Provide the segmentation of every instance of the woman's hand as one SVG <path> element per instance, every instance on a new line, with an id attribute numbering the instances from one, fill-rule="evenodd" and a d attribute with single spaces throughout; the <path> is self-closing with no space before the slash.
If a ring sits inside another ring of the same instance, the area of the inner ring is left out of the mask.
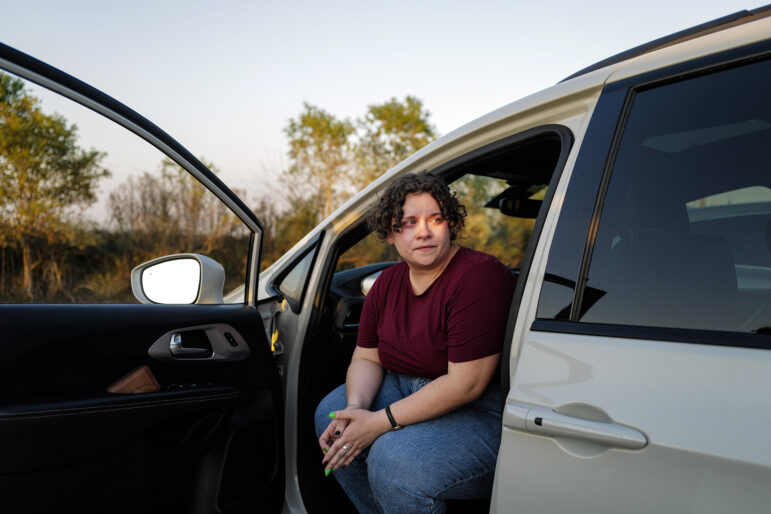
<path id="1" fill-rule="evenodd" d="M 352 446 L 347 443 L 351 428 L 351 423 L 356 421 L 355 437 L 357 441 L 361 439 L 361 435 L 356 435 L 360 430 L 361 420 L 372 414 L 368 409 L 382 384 L 384 372 L 379 360 L 377 348 L 365 348 L 357 346 L 354 352 L 346 375 L 346 393 L 348 405 L 344 411 L 337 411 L 329 414 L 332 420 L 319 439 L 320 448 L 325 452 L 323 462 L 326 466 L 326 474 L 343 463 L 350 463 L 354 457 L 375 440 L 381 433 L 385 432 L 388 428 L 379 433 L 373 433 L 368 436 L 366 444 L 360 445 L 355 453 L 351 451 Z M 357 413 L 353 418 L 349 417 L 348 413 Z M 342 459 L 343 454 L 351 458 Z"/>
<path id="2" fill-rule="evenodd" d="M 346 425 L 328 448 L 329 448 L 322 462 L 325 466 L 325 475 L 332 470 L 348 465 L 366 448 L 372 444 L 379 436 L 390 430 L 391 426 L 384 411 L 373 412 L 361 409 L 347 410 L 329 413 L 333 420 L 330 426 L 335 423 L 345 423 Z M 328 435 L 326 430 L 321 439 Z"/>
<path id="3" fill-rule="evenodd" d="M 319 442 L 322 451 L 326 453 L 337 439 L 342 436 L 343 433 L 348 424 L 348 420 L 333 419 L 320 437 Z"/>
<path id="4" fill-rule="evenodd" d="M 345 429 L 348 424 L 348 420 L 334 419 L 330 423 L 320 437 L 319 442 L 321 448 L 324 453 L 328 452 L 334 441 L 341 437 Z M 345 410 L 355 410 L 361 408 L 356 404 L 349 404 Z"/>

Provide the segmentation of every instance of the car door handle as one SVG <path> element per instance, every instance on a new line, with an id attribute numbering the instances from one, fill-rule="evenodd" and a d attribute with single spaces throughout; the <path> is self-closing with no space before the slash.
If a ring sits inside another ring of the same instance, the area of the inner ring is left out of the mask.
<path id="1" fill-rule="evenodd" d="M 503 422 L 506 427 L 548 437 L 562 437 L 586 440 L 609 447 L 628 449 L 640 449 L 646 446 L 648 441 L 646 436 L 638 430 L 611 422 L 594 421 L 558 413 L 549 408 L 511 402 L 507 402 L 503 418 Z"/>
<path id="2" fill-rule="evenodd" d="M 180 333 L 176 333 L 171 336 L 169 347 L 169 349 L 172 355 L 177 356 L 193 357 L 198 356 L 209 356 L 210 352 L 207 348 L 186 348 L 182 346 L 182 337 Z"/>
<path id="3" fill-rule="evenodd" d="M 152 359 L 160 361 L 199 362 L 204 360 L 215 361 L 242 361 L 250 356 L 250 348 L 246 341 L 236 328 L 228 324 L 222 323 L 214 323 L 214 324 L 180 327 L 170 330 L 158 338 L 148 349 L 148 354 Z"/>

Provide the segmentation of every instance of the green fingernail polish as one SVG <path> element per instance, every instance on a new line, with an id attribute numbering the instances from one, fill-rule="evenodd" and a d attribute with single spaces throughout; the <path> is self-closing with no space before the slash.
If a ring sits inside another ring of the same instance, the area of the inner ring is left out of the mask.
<path id="1" fill-rule="evenodd" d="M 332 470 L 328 469 L 325 472 L 325 477 L 329 475 L 331 471 Z"/>
<path id="2" fill-rule="evenodd" d="M 334 412 L 330 412 L 329 414 L 329 418 L 333 418 L 335 417 L 335 413 Z"/>

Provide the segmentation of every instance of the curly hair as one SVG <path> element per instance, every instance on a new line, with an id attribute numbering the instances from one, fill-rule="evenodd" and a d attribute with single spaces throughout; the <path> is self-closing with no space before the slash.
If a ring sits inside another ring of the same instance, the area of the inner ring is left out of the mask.
<path id="1" fill-rule="evenodd" d="M 370 230 L 376 231 L 380 240 L 385 240 L 391 232 L 399 232 L 401 226 L 400 221 L 403 216 L 403 207 L 407 195 L 423 193 L 429 193 L 436 201 L 440 207 L 443 218 L 448 221 L 451 241 L 455 240 L 462 230 L 467 213 L 465 207 L 459 203 L 456 193 L 449 188 L 441 179 L 425 171 L 418 174 L 407 174 L 400 177 L 393 182 L 386 188 L 373 212 L 369 215 L 367 220 Z"/>

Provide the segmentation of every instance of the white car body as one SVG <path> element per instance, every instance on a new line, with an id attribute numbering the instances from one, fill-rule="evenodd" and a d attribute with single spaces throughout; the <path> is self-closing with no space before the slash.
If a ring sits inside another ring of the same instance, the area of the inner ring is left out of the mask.
<path id="1" fill-rule="evenodd" d="M 771 17 L 668 46 L 585 74 L 504 106 L 440 138 L 385 174 L 345 204 L 260 276 L 262 285 L 270 283 L 276 271 L 321 230 L 326 233 L 316 262 L 322 261 L 337 237 L 359 221 L 391 180 L 405 173 L 431 170 L 486 145 L 539 126 L 555 124 L 569 128 L 575 138 L 529 267 L 508 355 L 509 382 L 502 440 L 491 507 L 492 512 L 766 512 L 771 501 L 768 484 L 771 479 L 771 410 L 768 401 L 771 388 L 771 352 L 766 349 L 685 343 L 672 341 L 539 332 L 532 330 L 552 239 L 573 168 L 594 109 L 605 86 L 641 75 L 771 39 Z M 523 406 L 633 428 L 644 436 L 644 447 L 633 449 L 604 445 L 574 437 L 534 433 L 523 426 Z M 288 399 L 286 422 L 288 495 L 285 512 L 302 512 L 293 440 L 297 436 L 293 386 L 298 381 L 300 347 L 285 343 Z M 306 311 L 296 320 L 293 341 L 303 341 L 309 315 Z M 306 301 L 316 296 L 321 279 L 318 268 L 311 273 Z"/>

